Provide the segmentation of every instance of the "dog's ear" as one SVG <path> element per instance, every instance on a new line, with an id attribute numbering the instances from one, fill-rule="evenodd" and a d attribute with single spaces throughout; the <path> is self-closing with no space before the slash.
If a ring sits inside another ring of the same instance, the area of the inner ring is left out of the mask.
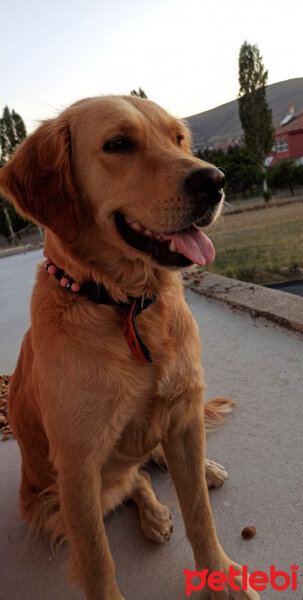
<path id="1" fill-rule="evenodd" d="M 71 139 L 69 123 L 61 118 L 46 121 L 31 135 L 22 143 L 8 163 L 0 169 L 0 188 L 5 197 L 12 201 L 18 211 L 24 216 L 43 226 L 48 227 L 64 241 L 71 242 L 75 240 L 79 230 L 79 209 L 76 191 L 72 180 L 70 156 L 71 152 Z"/>

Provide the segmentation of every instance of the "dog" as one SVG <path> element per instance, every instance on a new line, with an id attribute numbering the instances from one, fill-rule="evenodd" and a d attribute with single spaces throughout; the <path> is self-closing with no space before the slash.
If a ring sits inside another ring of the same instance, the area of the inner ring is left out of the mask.
<path id="1" fill-rule="evenodd" d="M 39 266 L 31 303 L 31 326 L 25 336 L 10 388 L 9 417 L 22 454 L 21 513 L 38 530 L 51 535 L 53 540 L 67 538 L 71 549 L 70 579 L 76 579 L 89 600 L 122 600 L 103 523 L 104 516 L 128 497 L 136 502 L 144 535 L 163 544 L 171 536 L 173 525 L 169 509 L 155 497 L 148 474 L 142 467 L 151 458 L 166 463 L 179 499 L 187 535 L 193 550 L 197 569 L 220 571 L 227 575 L 231 566 L 241 568 L 226 555 L 217 538 L 206 485 L 220 485 L 227 476 L 222 466 L 205 460 L 205 427 L 214 428 L 231 409 L 231 402 L 223 399 L 203 404 L 204 385 L 198 328 L 183 296 L 181 271 L 195 264 L 204 265 L 214 261 L 214 247 L 202 229 L 217 219 L 224 202 L 224 173 L 192 155 L 189 129 L 150 100 L 127 96 L 110 96 L 85 99 L 64 110 L 57 118 L 46 121 L 19 146 L 11 160 L 0 170 L 0 188 L 20 213 L 45 229 L 45 264 Z M 208 598 L 247 600 L 260 598 L 251 588 L 243 592 L 240 574 L 235 580 L 241 591 L 233 591 L 227 582 L 224 591 L 207 590 Z"/>

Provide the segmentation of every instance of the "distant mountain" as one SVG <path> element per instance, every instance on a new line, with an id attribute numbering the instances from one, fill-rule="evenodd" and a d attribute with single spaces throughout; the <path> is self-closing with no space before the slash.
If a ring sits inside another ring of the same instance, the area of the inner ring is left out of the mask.
<path id="1" fill-rule="evenodd" d="M 238 114 L 238 105 L 237 100 L 234 100 L 211 110 L 185 118 L 192 131 L 194 144 L 197 147 L 212 146 L 220 142 L 231 142 L 242 136 L 243 134 Z M 303 110 L 303 77 L 301 77 L 272 84 L 267 87 L 267 96 L 268 102 L 273 112 L 273 121 L 275 126 L 279 125 L 284 116 L 287 114 L 289 105 L 293 104 L 296 112 Z"/>

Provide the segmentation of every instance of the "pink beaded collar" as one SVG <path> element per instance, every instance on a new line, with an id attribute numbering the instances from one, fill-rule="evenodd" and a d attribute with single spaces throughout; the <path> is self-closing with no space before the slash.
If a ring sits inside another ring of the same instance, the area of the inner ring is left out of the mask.
<path id="1" fill-rule="evenodd" d="M 85 281 L 81 284 L 75 281 L 65 273 L 65 271 L 57 267 L 50 259 L 45 259 L 44 264 L 45 270 L 56 278 L 62 287 L 74 293 L 84 296 L 95 303 L 130 309 L 125 322 L 124 334 L 128 345 L 132 353 L 139 362 L 152 362 L 152 359 L 149 348 L 145 345 L 136 329 L 135 320 L 138 315 L 156 301 L 157 297 L 146 298 L 143 296 L 136 298 L 130 297 L 128 302 L 116 302 L 109 294 L 103 284 L 98 284 L 93 281 Z"/>
<path id="2" fill-rule="evenodd" d="M 57 268 L 54 263 L 47 259 L 43 263 L 45 268 L 48 272 L 56 277 L 60 283 L 61 286 L 67 289 L 69 289 L 73 292 L 80 292 L 81 288 L 80 284 L 76 282 L 68 276 L 67 276 L 63 270 Z"/>

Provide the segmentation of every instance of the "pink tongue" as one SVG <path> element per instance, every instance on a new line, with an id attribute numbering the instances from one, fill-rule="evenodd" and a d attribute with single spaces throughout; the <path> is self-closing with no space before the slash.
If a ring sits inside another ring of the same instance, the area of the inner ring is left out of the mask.
<path id="1" fill-rule="evenodd" d="M 177 249 L 181 253 L 194 263 L 203 266 L 212 263 L 215 259 L 215 250 L 211 241 L 204 233 L 197 229 L 190 230 L 186 230 L 173 234 L 161 234 L 165 240 L 173 240 Z"/>

